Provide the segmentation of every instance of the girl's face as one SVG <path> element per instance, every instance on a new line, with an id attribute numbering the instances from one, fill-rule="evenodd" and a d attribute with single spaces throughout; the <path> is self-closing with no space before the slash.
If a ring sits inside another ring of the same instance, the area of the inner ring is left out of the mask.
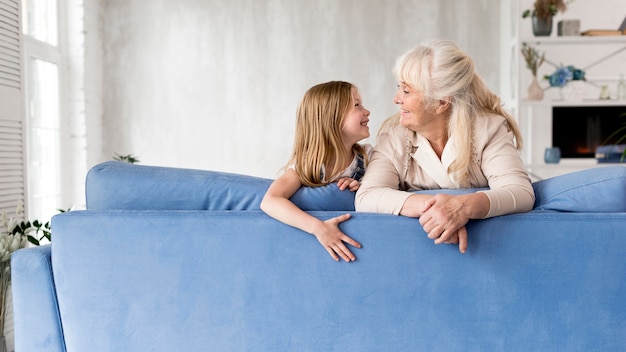
<path id="1" fill-rule="evenodd" d="M 422 94 L 403 82 L 400 82 L 396 93 L 393 99 L 394 103 L 400 106 L 400 124 L 405 127 L 417 132 L 418 132 L 438 118 L 432 111 L 427 110 L 422 98 Z"/>
<path id="2" fill-rule="evenodd" d="M 360 95 L 357 89 L 353 87 L 352 94 L 354 104 L 345 117 L 342 129 L 342 136 L 344 141 L 347 144 L 351 145 L 363 139 L 368 138 L 370 134 L 368 125 L 370 112 L 363 106 Z"/>

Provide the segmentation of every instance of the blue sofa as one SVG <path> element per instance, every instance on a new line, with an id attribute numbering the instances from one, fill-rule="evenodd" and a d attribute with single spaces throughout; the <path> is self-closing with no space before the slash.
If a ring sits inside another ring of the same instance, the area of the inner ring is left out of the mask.
<path id="1" fill-rule="evenodd" d="M 355 251 L 356 262 L 334 262 L 313 237 L 272 219 L 259 210 L 259 202 L 271 180 L 229 173 L 106 162 L 92 167 L 86 179 L 86 209 L 58 214 L 52 219 L 53 244 L 14 251 L 11 261 L 16 351 L 522 351 L 626 351 L 626 167 L 607 166 L 534 183 L 537 199 L 535 211 L 469 222 L 469 250 L 462 256 L 455 245 L 434 245 L 423 232 L 417 219 L 388 215 L 353 212 L 353 193 L 339 191 L 336 187 L 304 188 L 293 197 L 296 203 L 320 219 L 351 211 L 353 217 L 341 225 L 344 231 L 364 245 Z"/>

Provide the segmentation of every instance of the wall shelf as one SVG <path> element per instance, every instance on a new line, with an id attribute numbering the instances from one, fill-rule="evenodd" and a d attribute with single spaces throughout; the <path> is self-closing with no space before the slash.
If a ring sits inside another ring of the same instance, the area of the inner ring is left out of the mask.
<path id="1" fill-rule="evenodd" d="M 520 101 L 520 105 L 526 107 L 566 107 L 589 106 L 595 106 L 599 107 L 610 106 L 626 106 L 626 100 L 610 99 L 611 100 L 588 99 L 567 101 L 560 99 L 555 99 L 545 100 L 541 101 L 534 101 L 524 100 Z"/>
<path id="2" fill-rule="evenodd" d="M 526 43 L 530 45 L 582 45 L 607 44 L 624 43 L 626 46 L 626 35 L 616 35 L 614 36 L 572 36 L 550 37 L 525 37 L 520 40 L 521 43 Z"/>
<path id="3" fill-rule="evenodd" d="M 600 23 L 622 22 L 626 5 L 622 0 L 601 0 L 608 8 L 600 14 L 595 4 L 574 3 L 570 5 L 564 14 L 559 13 L 553 21 L 553 33 L 549 36 L 543 37 L 533 36 L 530 20 L 521 18 L 522 10 L 532 7 L 534 0 L 504 0 L 503 7 L 510 15 L 511 21 L 502 25 L 502 76 L 511 79 L 503 81 L 502 94 L 503 101 L 518 121 L 524 141 L 524 148 L 521 155 L 529 171 L 540 179 L 578 170 L 607 165 L 598 163 L 594 158 L 562 158 L 560 164 L 545 164 L 544 159 L 545 148 L 553 146 L 553 108 L 596 108 L 605 111 L 601 108 L 626 108 L 626 99 L 617 99 L 617 84 L 622 74 L 626 77 L 626 35 L 588 36 L 557 36 L 557 22 L 561 19 L 580 19 L 583 24 L 582 30 L 604 27 Z M 552 74 L 558 67 L 572 65 L 585 71 L 588 85 L 583 100 L 563 100 L 558 87 L 550 87 L 543 77 Z M 529 86 L 533 77 L 521 53 L 521 49 L 525 44 L 533 47 L 545 54 L 545 62 L 538 69 L 537 76 L 544 91 L 544 98 L 539 101 L 531 101 L 527 99 Z M 604 100 L 598 99 L 603 86 L 608 88 L 612 99 Z M 577 125 L 579 130 L 586 127 Z"/>

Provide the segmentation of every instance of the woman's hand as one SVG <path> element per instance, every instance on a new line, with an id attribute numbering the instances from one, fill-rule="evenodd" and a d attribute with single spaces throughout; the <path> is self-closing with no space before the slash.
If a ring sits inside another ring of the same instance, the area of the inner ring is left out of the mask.
<path id="1" fill-rule="evenodd" d="M 360 243 L 354 240 L 342 232 L 339 228 L 340 223 L 349 219 L 351 214 L 345 214 L 323 221 L 313 232 L 314 235 L 335 261 L 339 261 L 339 256 L 347 262 L 356 260 L 356 258 L 346 245 L 346 243 L 358 248 L 362 247 Z"/>
<path id="2" fill-rule="evenodd" d="M 350 191 L 355 192 L 359 189 L 360 185 L 360 182 L 352 178 L 348 177 L 343 177 L 337 181 L 337 185 L 341 191 L 344 191 L 347 187 Z"/>
<path id="3" fill-rule="evenodd" d="M 419 221 L 429 238 L 434 240 L 435 244 L 439 244 L 443 243 L 454 244 L 458 243 L 460 252 L 465 254 L 468 244 L 467 231 L 465 226 L 471 217 L 464 197 L 442 194 L 438 194 L 425 202 Z"/>

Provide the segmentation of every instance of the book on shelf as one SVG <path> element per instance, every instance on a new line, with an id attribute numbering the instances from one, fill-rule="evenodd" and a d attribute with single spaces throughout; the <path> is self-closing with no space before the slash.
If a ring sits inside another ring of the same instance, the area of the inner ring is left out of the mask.
<path id="1" fill-rule="evenodd" d="M 590 29 L 592 30 L 587 30 L 582 32 L 581 35 L 584 36 L 613 36 L 626 35 L 626 31 L 619 30 L 597 29 Z"/>

